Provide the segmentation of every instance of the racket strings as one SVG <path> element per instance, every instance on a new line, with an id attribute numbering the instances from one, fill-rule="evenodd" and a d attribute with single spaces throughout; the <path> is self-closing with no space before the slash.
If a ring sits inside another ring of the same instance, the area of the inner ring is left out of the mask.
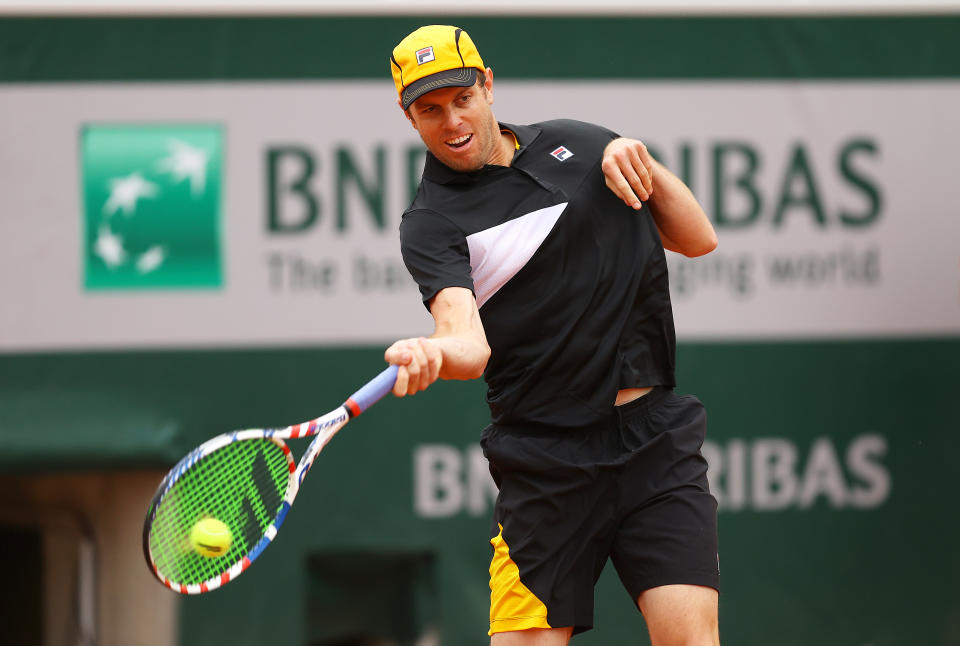
<path id="1" fill-rule="evenodd" d="M 233 442 L 204 456 L 180 476 L 160 502 L 149 533 L 149 545 L 154 562 L 162 576 L 181 584 L 199 584 L 219 576 L 249 553 L 260 540 L 278 513 L 291 474 L 284 451 L 276 443 L 264 438 Z M 214 518 L 226 524 L 232 537 L 231 545 L 224 555 L 212 558 L 205 557 L 194 550 L 189 534 L 198 521 L 207 517 Z"/>

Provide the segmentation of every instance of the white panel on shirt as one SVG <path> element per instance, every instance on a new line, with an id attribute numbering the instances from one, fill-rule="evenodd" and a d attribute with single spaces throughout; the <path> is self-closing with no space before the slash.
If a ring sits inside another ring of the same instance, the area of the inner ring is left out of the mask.
<path id="1" fill-rule="evenodd" d="M 477 303 L 479 308 L 526 265 L 553 228 L 568 203 L 565 202 L 528 213 L 491 228 L 466 236 L 470 257 L 471 271 Z"/>

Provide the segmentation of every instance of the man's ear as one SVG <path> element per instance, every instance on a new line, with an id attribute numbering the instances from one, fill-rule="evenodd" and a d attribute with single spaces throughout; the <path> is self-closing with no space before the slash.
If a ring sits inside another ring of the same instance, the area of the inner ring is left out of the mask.
<path id="1" fill-rule="evenodd" d="M 399 108 L 400 107 L 404 114 L 415 130 L 418 130 L 417 125 L 411 115 L 409 109 L 405 110 L 402 107 L 399 97 L 396 102 Z"/>
<path id="2" fill-rule="evenodd" d="M 485 79 L 483 87 L 486 91 L 488 104 L 493 104 L 493 72 L 491 68 L 487 67 L 485 71 Z"/>

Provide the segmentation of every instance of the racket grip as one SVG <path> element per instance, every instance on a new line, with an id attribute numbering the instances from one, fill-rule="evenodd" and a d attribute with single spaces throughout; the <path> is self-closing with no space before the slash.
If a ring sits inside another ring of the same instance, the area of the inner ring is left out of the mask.
<path id="1" fill-rule="evenodd" d="M 391 365 L 358 390 L 348 399 L 345 405 L 351 417 L 357 416 L 378 401 L 392 389 L 395 383 L 399 366 Z"/>

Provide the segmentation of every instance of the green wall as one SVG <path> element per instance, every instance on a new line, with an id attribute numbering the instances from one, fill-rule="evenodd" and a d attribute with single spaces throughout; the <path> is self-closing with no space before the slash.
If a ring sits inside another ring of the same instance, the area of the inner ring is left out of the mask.
<path id="1" fill-rule="evenodd" d="M 720 513 L 723 641 L 730 644 L 837 645 L 952 644 L 958 639 L 960 596 L 952 582 L 960 571 L 952 543 L 960 526 L 949 511 L 956 485 L 952 475 L 952 440 L 958 425 L 953 399 L 960 356 L 960 340 L 923 341 L 682 344 L 679 351 L 680 391 L 698 393 L 709 411 L 709 440 L 718 444 L 774 437 L 789 438 L 798 448 L 797 478 L 806 477 L 813 440 L 828 436 L 835 446 L 845 487 L 851 491 L 863 484 L 844 462 L 844 450 L 855 437 L 868 433 L 886 437 L 887 449 L 873 458 L 890 476 L 890 496 L 873 508 L 833 507 L 828 495 L 818 495 L 808 509 L 792 504 L 781 510 L 759 511 L 750 507 Z M 420 444 L 473 445 L 486 419 L 482 383 L 444 383 L 411 399 L 388 398 L 345 429 L 322 454 L 277 542 L 241 580 L 211 595 L 182 601 L 182 644 L 304 644 L 309 616 L 323 618 L 324 606 L 309 607 L 304 596 L 314 584 L 306 572 L 308 555 L 380 552 L 433 556 L 433 591 L 425 596 L 437 603 L 422 614 L 440 621 L 445 644 L 484 644 L 488 519 L 465 512 L 439 519 L 417 518 L 413 512 L 413 450 Z M 4 356 L 0 393 L 80 391 L 71 408 L 92 423 L 102 392 L 117 400 L 144 402 L 146 426 L 154 419 L 177 420 L 175 454 L 222 430 L 305 420 L 337 404 L 382 365 L 379 347 L 272 351 L 154 352 Z M 632 643 L 642 624 L 610 570 L 602 578 L 597 607 L 598 629 L 576 639 L 581 644 Z M 57 423 L 23 430 L 54 442 L 71 434 L 104 434 L 98 427 L 67 428 L 66 412 L 48 410 L 40 415 Z M 54 448 L 60 462 L 33 462 L 31 468 L 53 468 L 76 464 Z M 21 430 L 0 416 L 3 432 Z"/>
<path id="2" fill-rule="evenodd" d="M 389 79 L 388 55 L 403 35 L 423 24 L 455 24 L 467 28 L 486 56 L 485 60 L 502 78 L 665 79 L 839 79 L 953 78 L 960 75 L 959 15 L 848 17 L 501 17 L 428 15 L 411 17 L 141 18 L 0 18 L 0 82 L 304 79 Z"/>

